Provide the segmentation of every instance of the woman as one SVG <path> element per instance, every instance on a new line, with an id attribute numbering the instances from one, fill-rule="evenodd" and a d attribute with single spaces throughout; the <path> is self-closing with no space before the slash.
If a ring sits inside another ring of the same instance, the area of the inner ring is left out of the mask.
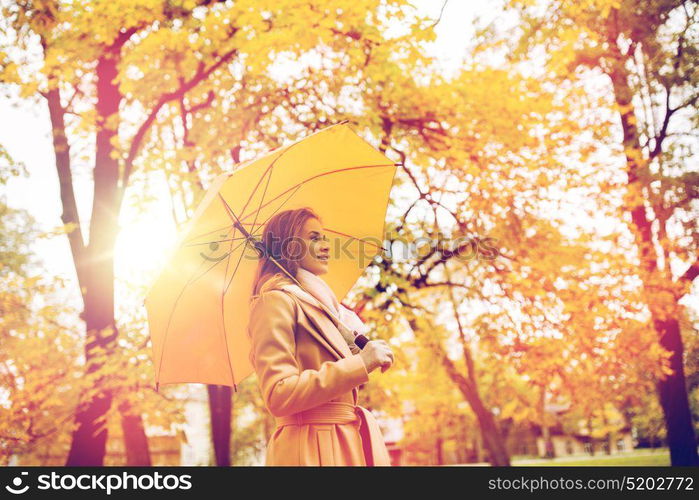
<path id="1" fill-rule="evenodd" d="M 275 417 L 277 426 L 267 445 L 266 465 L 391 465 L 378 424 L 371 413 L 357 404 L 357 386 L 369 381 L 369 373 L 381 365 L 383 372 L 393 364 L 393 355 L 387 343 L 381 340 L 369 341 L 361 351 L 353 342 L 354 334 L 347 326 L 360 331 L 364 325 L 356 315 L 339 304 L 331 289 L 319 276 L 327 272 L 329 263 L 329 246 L 318 215 L 309 207 L 279 212 L 269 220 L 263 232 L 262 240 L 267 250 L 303 287 L 296 285 L 270 258 L 261 258 L 254 284 L 248 332 L 251 340 L 251 357 L 266 408 Z M 336 314 L 334 318 L 317 305 L 320 301 Z"/>

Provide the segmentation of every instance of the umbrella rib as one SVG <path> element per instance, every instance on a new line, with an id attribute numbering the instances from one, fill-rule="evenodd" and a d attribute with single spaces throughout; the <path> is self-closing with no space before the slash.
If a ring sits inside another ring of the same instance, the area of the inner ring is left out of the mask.
<path id="1" fill-rule="evenodd" d="M 224 333 L 224 340 L 229 361 L 229 365 L 233 378 L 234 387 L 236 388 L 234 371 L 232 366 L 230 363 L 230 358 L 228 350 L 227 333 L 226 328 L 225 317 L 224 298 L 230 286 L 240 264 L 243 255 L 245 251 L 245 248 L 241 253 L 235 268 L 228 282 L 221 295 L 221 300 L 222 322 Z M 229 214 L 229 217 L 233 216 L 237 221 L 238 219 L 224 198 L 219 193 L 219 196 L 226 209 Z M 232 251 L 228 254 L 226 270 L 224 274 L 224 281 L 227 274 L 228 268 L 228 264 Z M 249 242 L 248 238 L 244 237 L 245 241 L 244 242 L 246 246 Z M 282 204 L 277 208 L 277 212 L 281 208 Z M 255 234 L 250 232 L 251 236 L 255 236 Z M 290 197 L 288 197 L 284 203 L 286 203 Z M 260 225 L 260 227 L 264 226 L 264 223 Z M 264 199 L 264 192 L 263 197 Z"/>
<path id="2" fill-rule="evenodd" d="M 325 227 L 323 228 L 329 232 L 343 236 L 372 245 L 382 250 L 386 249 L 382 246 L 381 246 L 369 241 L 365 241 L 365 239 L 356 237 L 349 234 L 334 230 L 333 230 L 329 228 Z"/>
<path id="3" fill-rule="evenodd" d="M 182 246 L 195 240 L 201 237 L 217 232 L 228 229 L 230 229 L 230 225 L 227 225 L 222 227 L 211 230 L 192 237 L 182 243 Z M 252 225 L 252 223 L 241 222 L 241 225 Z M 210 241 L 207 241 L 203 243 L 210 243 Z"/>
<path id="4" fill-rule="evenodd" d="M 161 370 L 162 372 L 163 360 L 165 357 L 165 345 L 167 342 L 167 336 L 170 331 L 170 325 L 178 303 L 183 294 L 189 285 L 190 285 L 206 274 L 223 261 L 223 258 L 213 263 L 208 269 L 198 276 L 194 277 L 197 272 L 203 267 L 206 261 L 202 261 L 198 269 L 195 270 L 180 291 L 169 313 L 167 325 L 165 328 L 165 334 L 163 338 L 163 346 L 160 350 L 160 360 L 158 364 L 158 380 L 155 384 L 159 384 L 160 374 Z M 245 241 L 240 243 L 234 249 L 230 250 L 229 255 L 240 247 L 243 243 L 247 243 L 247 237 Z M 230 231 L 233 226 L 228 226 L 228 231 Z M 228 349 L 228 345 L 226 342 L 226 349 Z M 231 374 L 234 372 L 231 368 Z M 230 364 L 230 357 L 228 361 Z"/>
<path id="5" fill-rule="evenodd" d="M 259 225 L 259 227 L 263 227 L 270 218 L 279 211 L 284 204 L 285 203 L 291 198 L 289 196 L 285 202 L 280 205 L 270 216 L 264 222 Z M 228 287 L 229 289 L 231 283 L 234 276 L 234 274 L 232 274 L 224 292 L 225 293 L 227 293 Z M 256 236 L 253 233 L 252 236 Z M 237 271 L 237 267 L 236 265 L 236 269 Z"/>
<path id="6" fill-rule="evenodd" d="M 253 220 L 251 232 L 254 232 L 254 228 L 270 182 L 274 167 L 277 161 L 296 144 L 293 144 L 272 161 L 263 174 L 252 191 L 241 211 L 244 212 L 250 202 L 265 176 L 268 178 L 257 209 L 255 212 L 255 219 Z M 228 350 L 228 344 L 225 317 L 224 298 L 241 262 L 245 249 L 243 249 L 233 272 L 228 283 L 221 294 L 221 309 L 224 340 L 229 366 L 233 379 L 234 387 L 236 386 L 233 368 L 230 362 L 230 356 Z M 242 223 L 219 191 L 218 195 L 230 217 L 235 219 L 242 229 Z M 230 257 L 230 252 L 227 261 L 226 270 L 224 274 L 224 281 L 227 274 Z M 249 241 L 247 236 L 244 242 L 247 248 Z M 234 231 L 238 229 L 234 221 Z M 253 235 L 249 232 L 248 234 Z"/>
<path id="7" fill-rule="evenodd" d="M 298 185 L 295 190 L 291 193 L 289 195 L 271 214 L 266 220 L 259 224 L 259 227 L 264 227 L 271 218 L 278 213 L 283 206 L 291 199 L 296 192 L 300 189 L 301 185 Z M 255 224 L 251 224 L 249 225 L 253 225 Z"/>
<path id="8" fill-rule="evenodd" d="M 228 347 L 228 342 L 226 329 L 224 301 L 225 291 L 221 293 L 221 320 L 224 337 L 224 343 L 226 351 L 226 357 L 231 374 L 233 384 L 236 388 L 234 370 L 230 358 L 230 353 Z M 226 259 L 226 267 L 223 274 L 223 279 L 225 283 L 232 252 L 231 249 L 234 243 L 231 241 L 228 255 Z M 247 247 L 248 241 L 243 234 L 245 247 L 243 249 L 240 254 L 241 256 L 238 261 L 238 266 Z M 230 210 L 227 204 L 219 192 L 219 197 L 222 201 L 227 209 Z M 237 229 L 234 224 L 233 227 L 234 234 Z"/>
<path id="9" fill-rule="evenodd" d="M 265 204 L 266 205 L 271 203 L 291 190 L 299 187 L 317 178 L 335 173 L 348 171 L 358 169 L 383 167 L 394 166 L 397 164 L 393 163 L 391 164 L 369 165 L 349 167 L 343 168 L 321 173 L 303 180 L 299 183 L 289 188 L 276 196 L 270 200 Z M 241 220 L 247 220 L 253 213 L 242 215 Z M 259 208 L 263 208 L 264 206 L 260 206 Z"/>
<path id="10" fill-rule="evenodd" d="M 354 169 L 371 168 L 394 166 L 400 166 L 402 163 L 394 163 L 390 164 L 368 165 L 342 168 L 319 174 L 309 178 L 281 193 L 267 202 L 269 204 L 285 194 L 292 189 L 297 188 L 310 181 L 318 177 L 334 173 L 352 170 Z M 274 160 L 265 170 L 257 184 L 253 190 L 248 201 L 243 208 L 243 214 L 247 205 L 257 189 L 263 178 L 286 151 L 284 151 L 281 155 Z M 258 213 L 260 209 L 265 206 L 259 206 L 257 211 L 244 215 L 238 219 L 241 225 L 255 225 L 252 223 L 248 223 L 244 222 L 254 213 Z M 214 230 L 195 236 L 184 243 L 188 243 L 195 239 L 226 228 L 223 228 Z M 291 148 L 294 144 L 288 147 Z"/>
<path id="11" fill-rule="evenodd" d="M 253 189 L 248 199 L 243 207 L 242 211 L 245 211 L 252 198 L 263 179 L 272 168 L 277 160 L 287 151 L 283 151 L 276 159 L 272 161 L 262 174 L 256 185 Z M 224 226 L 224 228 L 213 230 L 196 236 L 184 243 L 187 243 L 202 236 L 210 234 L 219 230 L 224 229 L 231 226 Z M 226 208 L 234 215 L 232 210 L 226 203 Z M 238 222 L 242 225 L 243 223 L 236 217 L 235 217 Z M 254 223 L 248 223 L 245 225 L 254 225 Z M 219 196 L 223 201 L 223 198 L 219 192 Z M 269 184 L 269 179 L 267 184 Z M 268 179 L 271 177 L 267 177 Z M 264 199 L 264 192 L 263 197 Z M 266 193 L 266 187 L 265 190 Z"/>
<path id="12" fill-rule="evenodd" d="M 163 344 L 161 349 L 157 375 L 158 379 L 156 385 L 159 381 L 164 356 L 164 352 L 170 325 L 176 308 L 179 301 L 187 287 L 197 279 L 192 277 L 204 266 L 206 261 L 202 261 L 197 269 L 192 274 L 181 290 L 174 302 L 168 318 L 168 322 L 164 333 Z M 222 261 L 217 261 L 203 274 L 205 274 Z"/>
<path id="13" fill-rule="evenodd" d="M 222 296 L 222 301 L 225 294 L 226 294 L 230 286 L 240 264 L 242 257 L 243 253 L 241 251 L 241 255 L 232 274 L 225 287 Z M 263 192 L 260 200 L 260 204 L 261 204 L 267 191 L 271 177 L 271 171 L 270 174 L 267 178 L 268 179 Z M 240 222 L 235 214 L 223 197 L 221 197 L 222 201 L 226 205 L 226 209 Z M 251 232 L 254 231 L 255 221 L 256 223 L 257 215 L 252 224 Z M 224 274 L 224 281 L 226 276 Z M 259 208 L 257 213 L 259 214 Z"/>
<path id="14" fill-rule="evenodd" d="M 304 142 L 301 140 L 291 144 L 276 157 L 265 170 L 252 191 L 245 204 L 241 209 L 241 213 L 245 213 L 245 210 L 253 197 L 264 177 L 267 176 L 267 185 L 266 186 L 257 209 L 255 212 L 255 219 L 252 224 L 253 228 L 262 207 L 268 204 L 262 205 L 271 177 L 273 167 L 277 164 L 275 163 L 293 148 Z M 238 223 L 242 225 L 241 221 L 229 207 L 230 212 L 235 216 Z M 282 195 L 277 195 L 274 200 L 278 199 Z M 243 216 L 243 220 L 250 216 Z M 266 175 L 269 173 L 269 176 Z"/>
<path id="15" fill-rule="evenodd" d="M 163 346 L 161 350 L 158 371 L 158 378 L 161 371 L 164 357 L 164 350 L 166 343 L 167 337 L 174 312 L 182 295 L 188 286 L 206 274 L 224 260 L 222 259 L 213 264 L 203 273 L 196 277 L 191 277 L 183 287 L 174 303 L 168 319 L 163 341 Z M 234 249 L 229 252 L 231 253 L 234 251 L 244 243 L 247 243 L 247 238 L 246 241 L 240 244 Z M 196 269 L 193 274 L 194 275 L 199 269 Z M 199 266 L 201 268 L 205 261 Z M 230 357 L 229 362 L 230 364 Z"/>
<path id="16" fill-rule="evenodd" d="M 397 164 L 381 164 L 379 165 L 369 165 L 350 167 L 344 168 L 322 173 L 309 178 L 291 187 L 270 200 L 265 206 L 271 203 L 293 189 L 295 191 L 286 199 L 288 200 L 300 187 L 316 178 L 334 173 L 358 169 L 394 166 Z M 354 236 L 325 228 L 326 229 L 334 233 L 342 235 L 374 246 L 383 250 L 383 247 L 376 244 Z M 244 220 L 253 214 L 249 214 L 244 216 L 239 220 Z M 259 210 L 263 207 L 261 205 L 255 213 L 259 213 Z"/>
<path id="17" fill-rule="evenodd" d="M 238 222 L 242 227 L 242 224 L 223 197 L 219 191 L 218 196 L 222 201 L 226 210 L 227 210 L 229 217 L 233 216 Z M 220 229 L 225 229 L 229 232 L 233 229 L 233 236 L 237 230 L 237 228 L 234 224 L 229 226 L 225 226 Z M 210 271 L 214 267 L 224 259 L 221 259 L 204 272 L 203 274 L 196 278 L 197 279 Z M 236 250 L 243 244 L 247 244 L 248 240 L 247 236 L 242 236 L 244 237 L 240 238 L 245 240 L 239 244 L 235 249 Z M 269 171 L 279 157 L 273 161 L 263 175 L 265 175 L 267 171 Z M 252 193 L 246 202 L 245 206 L 243 207 L 243 211 L 247 207 L 252 197 Z M 231 253 L 235 250 L 229 249 L 228 259 L 226 259 L 227 265 L 230 258 Z M 224 280 L 227 273 L 227 267 L 224 276 Z M 203 234 L 209 234 L 215 231 L 211 231 L 208 233 Z M 259 181 L 258 183 L 255 189 L 259 186 Z M 195 237 L 196 239 L 202 235 Z M 191 282 L 186 285 L 184 286 L 188 286 Z M 252 231 L 250 234 L 254 231 L 254 227 Z M 263 197 L 264 199 L 264 192 Z M 266 187 L 265 190 L 266 193 Z M 232 242 L 231 245 L 232 248 Z M 242 257 L 242 251 L 241 254 Z M 269 180 L 268 183 L 269 185 Z M 234 239 L 236 238 L 231 238 Z"/>
<path id="18" fill-rule="evenodd" d="M 279 159 L 280 159 L 293 148 L 303 141 L 299 141 L 290 145 L 277 156 L 268 166 L 260 177 L 241 210 L 242 213 L 244 213 L 265 176 L 267 181 L 258 206 L 254 213 L 255 214 L 255 218 L 251 224 L 252 227 L 250 232 L 254 232 L 256 221 L 262 207 L 268 205 L 269 203 L 263 205 L 264 198 L 268 189 L 274 167 Z M 220 192 L 218 194 L 226 209 L 230 217 L 235 218 L 234 225 L 235 228 L 236 222 L 242 228 L 242 222 L 235 214 L 235 213 L 223 197 Z M 235 271 L 231 276 L 231 277 L 224 291 L 224 295 L 226 293 L 235 274 Z M 236 271 L 242 258 L 242 251 L 241 256 L 237 265 L 236 264 Z M 268 218 L 264 223 L 259 226 L 262 226 L 270 219 Z M 281 207 L 284 204 L 277 208 L 277 212 Z M 278 196 L 273 199 L 277 199 L 281 196 Z"/>
<path id="19" fill-rule="evenodd" d="M 241 240 L 247 238 L 244 236 L 241 237 L 224 239 L 220 240 L 215 240 L 207 241 L 199 243 L 193 243 L 185 245 L 182 245 L 187 247 L 194 246 L 205 245 L 209 245 L 212 243 L 223 243 L 236 240 Z M 226 229 L 227 226 L 221 229 Z"/>
<path id="20" fill-rule="evenodd" d="M 245 222 L 241 221 L 241 225 L 264 227 L 267 222 L 287 203 L 301 186 L 302 185 L 298 185 L 294 192 L 290 193 L 286 200 L 264 221 L 259 224 L 249 222 Z M 217 243 L 225 242 L 238 239 L 248 239 L 244 235 L 243 237 L 219 240 L 215 240 L 207 241 L 199 243 L 193 243 L 185 245 L 182 246 L 193 246 L 204 245 L 212 243 Z M 231 228 L 229 226 L 225 226 L 208 232 L 201 234 L 191 239 L 195 239 L 205 235 Z"/>
<path id="21" fill-rule="evenodd" d="M 187 286 L 198 279 L 206 274 L 219 264 L 223 262 L 224 258 L 221 258 L 221 259 L 217 261 L 211 266 L 203 273 L 189 282 L 184 286 Z M 242 245 L 247 242 L 246 241 L 242 241 L 244 242 L 239 243 L 235 248 L 231 249 L 228 255 L 236 250 Z M 232 242 L 231 245 L 232 247 Z"/>
<path id="22" fill-rule="evenodd" d="M 235 381 L 235 373 L 230 358 L 230 353 L 228 347 L 227 331 L 226 327 L 224 302 L 226 293 L 238 269 L 246 248 L 249 242 L 246 236 L 244 242 L 245 246 L 241 252 L 233 272 L 230 279 L 222 291 L 221 296 L 221 318 L 224 337 L 224 341 L 228 363 L 233 381 L 234 387 L 237 389 Z M 272 169 L 276 162 L 288 149 L 283 152 L 274 160 L 270 164 L 263 175 L 267 177 L 267 181 L 260 200 L 260 205 L 262 204 L 265 195 L 267 191 L 273 170 Z M 239 225 L 240 221 L 219 191 L 218 195 L 224 206 L 229 216 L 234 217 Z M 261 178 L 256 185 L 242 209 L 244 211 L 247 207 L 260 184 L 262 180 Z M 228 272 L 228 268 L 231 256 L 230 252 L 226 262 L 226 267 L 223 278 L 225 282 Z M 252 230 L 254 233 L 254 225 L 257 219 L 257 215 L 252 225 Z M 232 225 L 234 232 L 238 229 L 235 223 Z M 247 235 L 252 236 L 249 231 Z"/>
<path id="23" fill-rule="evenodd" d="M 223 301 L 224 297 L 228 290 L 242 259 L 245 249 L 243 249 L 234 270 L 231 275 L 230 279 L 224 288 L 221 296 L 222 306 L 222 314 L 224 314 Z M 235 217 L 236 221 L 240 222 L 235 214 L 229 205 L 219 192 L 219 197 L 228 213 L 229 217 Z M 267 183 L 261 197 L 260 204 L 261 204 L 267 191 L 271 177 L 271 170 L 270 174 L 267 178 Z M 228 273 L 228 267 L 230 260 L 230 253 L 228 260 L 227 258 L 226 270 L 224 274 L 224 281 L 226 280 Z M 245 244 L 249 243 L 248 239 L 244 234 Z M 246 203 L 246 206 L 251 201 L 252 197 L 251 195 Z M 224 325 L 224 336 L 225 334 L 225 318 L 222 318 Z M 255 220 L 253 221 L 252 230 L 254 231 Z M 259 181 L 258 183 L 255 189 L 259 186 Z M 233 227 L 237 230 L 234 223 Z"/>
<path id="24" fill-rule="evenodd" d="M 174 303 L 168 318 L 168 322 L 166 328 L 163 340 L 163 346 L 161 350 L 158 371 L 158 379 L 160 374 L 164 357 L 164 351 L 171 321 L 178 303 L 186 288 L 194 282 L 206 274 L 223 261 L 223 259 L 221 259 L 212 264 L 206 271 L 198 276 L 194 277 L 197 272 L 202 268 L 207 261 L 202 261 L 198 269 L 195 270 L 182 288 Z M 244 243 L 241 243 L 233 250 L 231 252 L 238 249 L 237 248 Z M 227 231 L 231 231 L 231 226 L 229 226 Z"/>

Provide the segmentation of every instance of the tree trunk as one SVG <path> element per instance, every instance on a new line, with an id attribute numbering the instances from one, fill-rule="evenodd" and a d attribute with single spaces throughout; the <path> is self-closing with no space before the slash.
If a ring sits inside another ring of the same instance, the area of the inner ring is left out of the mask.
<path id="1" fill-rule="evenodd" d="M 484 445 L 488 450 L 490 463 L 494 466 L 511 466 L 510 462 L 509 455 L 496 422 L 491 412 L 483 406 L 479 399 L 476 403 L 471 405 L 472 408 L 476 414 L 481 430 Z"/>
<path id="2" fill-rule="evenodd" d="M 100 262 L 93 262 L 88 265 L 89 276 L 84 313 L 87 331 L 85 353 L 87 374 L 93 374 L 103 366 L 103 358 L 112 355 L 116 336 L 113 321 L 113 281 L 111 265 L 107 266 Z M 106 448 L 107 432 L 105 416 L 111 406 L 112 396 L 110 389 L 105 389 L 101 394 L 80 402 L 75 417 L 77 427 L 73 433 L 71 446 L 66 466 L 99 466 L 103 465 Z M 103 385 L 104 381 L 100 378 L 94 383 L 97 388 Z"/>
<path id="3" fill-rule="evenodd" d="M 441 346 L 433 344 L 449 378 L 454 382 L 476 415 L 480 427 L 484 446 L 489 450 L 489 460 L 493 466 L 510 466 L 510 461 L 504 440 L 493 415 L 490 410 L 486 408 L 481 399 L 474 382 L 472 382 L 460 373 Z M 409 318 L 409 323 L 414 332 L 419 335 L 420 330 L 415 319 Z"/>
<path id="4" fill-rule="evenodd" d="M 114 285 L 113 252 L 117 227 L 117 217 L 115 213 L 118 164 L 110 155 L 112 148 L 110 139 L 116 135 L 116 130 L 107 127 L 105 120 L 119 111 L 119 93 L 112 81 L 118 74 L 115 60 L 102 56 L 97 63 L 97 114 L 100 124 L 96 136 L 96 162 L 94 170 L 94 193 L 92 215 L 90 226 L 90 243 L 87 249 L 87 262 L 80 266 L 84 269 L 87 285 L 83 291 L 85 304 L 84 311 L 87 332 L 85 354 L 89 374 L 103 367 L 103 360 L 95 360 L 100 354 L 111 355 L 116 341 L 116 329 L 114 323 Z M 112 394 L 107 389 L 101 395 L 80 403 L 76 418 L 78 426 L 73 435 L 67 466 L 103 465 L 107 434 L 106 427 L 94 434 L 112 402 Z M 106 328 L 112 328 L 105 336 L 101 331 Z"/>
<path id="5" fill-rule="evenodd" d="M 606 455 L 611 455 L 612 451 L 612 433 L 609 429 L 609 422 L 606 415 L 604 407 L 603 406 L 601 416 L 606 433 L 605 440 L 606 443 L 605 452 Z"/>
<path id="6" fill-rule="evenodd" d="M 232 396 L 231 387 L 218 385 L 207 385 L 209 400 L 210 415 L 212 438 L 216 462 L 216 466 L 231 466 L 230 453 Z"/>
<path id="7" fill-rule="evenodd" d="M 544 444 L 544 458 L 556 458 L 555 449 L 553 444 L 549 425 L 547 421 L 546 406 L 546 390 L 542 386 L 539 401 L 539 409 L 541 413 L 541 419 L 542 423 L 541 425 L 542 437 Z"/>
<path id="8" fill-rule="evenodd" d="M 94 188 L 92 214 L 89 233 L 90 243 L 81 252 L 73 253 L 84 302 L 83 318 L 86 324 L 86 341 L 85 354 L 88 374 L 98 371 L 105 363 L 101 355 L 111 356 L 116 345 L 117 331 L 114 319 L 114 281 L 113 254 L 118 226 L 118 206 L 117 187 L 119 172 L 118 161 L 110 156 L 113 149 L 111 139 L 117 135 L 117 123 L 107 119 L 118 114 L 121 96 L 115 79 L 118 75 L 116 54 L 108 50 L 98 61 L 96 70 L 97 84 L 97 101 L 96 108 L 99 126 L 96 136 L 96 161 L 94 171 Z M 102 393 L 88 400 L 80 401 L 75 418 L 76 422 L 66 466 L 103 466 L 106 449 L 107 427 L 101 425 L 112 404 L 112 393 L 106 388 Z M 148 454 L 147 441 L 140 416 L 128 416 L 125 425 L 125 438 L 130 446 L 139 448 L 127 449 L 127 456 L 131 455 L 137 461 L 143 461 Z M 53 102 L 52 122 L 56 111 L 56 104 L 61 104 Z M 66 204 L 62 185 L 62 198 L 65 212 Z M 95 387 L 101 387 L 102 381 L 98 380 Z M 62 129 L 57 133 L 65 135 Z"/>
<path id="9" fill-rule="evenodd" d="M 126 414 L 121 416 L 121 425 L 124 436 L 124 445 L 126 452 L 127 461 L 126 466 L 152 466 L 148 441 L 145 432 L 141 415 L 130 415 Z"/>
<path id="10" fill-rule="evenodd" d="M 127 466 L 151 466 L 151 459 L 148 441 L 141 416 L 137 415 L 131 414 L 127 404 L 122 402 L 119 409 L 121 416 L 121 426 L 123 434 L 124 446 L 126 452 Z"/>
<path id="11" fill-rule="evenodd" d="M 544 442 L 544 458 L 555 458 L 555 450 L 551 439 L 550 430 L 547 424 L 543 424 L 541 428 L 542 432 L 542 438 Z"/>
<path id="12" fill-rule="evenodd" d="M 588 418 L 587 421 L 588 434 L 590 441 L 589 440 L 590 446 L 590 456 L 594 457 L 595 453 L 595 444 L 594 440 L 592 436 L 593 428 L 592 422 L 592 418 Z"/>
<path id="13" fill-rule="evenodd" d="M 623 131 L 628 177 L 629 203 L 627 207 L 631 214 L 632 224 L 631 230 L 635 236 L 640 255 L 641 265 L 641 276 L 647 290 L 655 290 L 663 282 L 670 284 L 669 271 L 659 272 L 653 244 L 651 223 L 646 216 L 646 209 L 643 201 L 642 178 L 647 173 L 635 119 L 632 99 L 633 93 L 628 83 L 628 72 L 624 65 L 625 60 L 618 49 L 615 39 L 610 45 L 618 58 L 609 73 L 613 85 L 615 100 L 620 109 L 620 117 Z M 671 457 L 672 466 L 686 466 L 699 465 L 699 456 L 697 452 L 697 442 L 691 416 L 683 368 L 683 346 L 677 318 L 669 317 L 668 304 L 656 304 L 660 297 L 649 295 L 648 304 L 661 345 L 671 353 L 670 363 L 673 371 L 672 375 L 662 377 L 658 383 L 658 390 L 663 411 Z M 669 269 L 669 255 L 665 255 L 666 268 Z M 672 305 L 676 312 L 681 307 L 676 302 Z"/>
<path id="14" fill-rule="evenodd" d="M 482 438 L 481 434 L 477 434 L 475 438 L 475 442 L 476 460 L 477 463 L 481 463 L 484 461 L 483 450 L 482 442 Z"/>
<path id="15" fill-rule="evenodd" d="M 699 465 L 699 459 L 697 455 L 697 444 L 692 423 L 692 416 L 688 402 L 683 365 L 683 346 L 680 331 L 679 322 L 674 318 L 669 318 L 664 321 L 654 321 L 656 328 L 660 333 L 660 342 L 663 348 L 671 352 L 670 364 L 673 374 L 659 381 L 657 385 L 667 430 L 667 439 L 670 452 L 672 465 Z"/>
<path id="16" fill-rule="evenodd" d="M 103 328 L 113 326 L 113 303 L 110 291 L 101 304 L 97 299 L 99 291 L 96 287 L 104 280 L 111 284 L 111 264 L 107 265 L 101 262 L 102 267 L 100 275 L 95 274 L 98 270 L 89 248 L 85 246 L 79 229 L 79 220 L 73 187 L 71 168 L 70 149 L 65 130 L 64 115 L 58 87 L 54 86 L 48 90 L 47 99 L 52 130 L 55 161 L 59 184 L 62 209 L 61 219 L 64 224 L 77 224 L 78 228 L 67 233 L 79 286 L 84 304 L 82 318 L 86 324 L 86 373 L 93 373 L 100 367 L 93 362 L 93 351 L 99 347 L 110 347 L 110 338 L 101 336 L 98 332 Z M 106 440 L 106 429 L 99 430 L 99 417 L 105 415 L 111 403 L 109 396 L 86 401 L 81 401 L 78 405 L 75 419 L 77 427 L 73 432 L 73 439 L 66 465 L 101 465 L 104 459 Z M 45 53 L 46 42 L 42 37 L 41 43 Z"/>

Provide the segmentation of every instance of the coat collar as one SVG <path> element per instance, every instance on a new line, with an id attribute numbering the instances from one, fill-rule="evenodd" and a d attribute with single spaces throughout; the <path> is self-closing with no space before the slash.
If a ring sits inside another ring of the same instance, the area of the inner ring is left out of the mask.
<path id="1" fill-rule="evenodd" d="M 351 356 L 352 352 L 341 332 L 336 320 L 321 307 L 319 301 L 289 278 L 281 273 L 277 273 L 263 284 L 260 293 L 274 289 L 279 289 L 288 293 L 297 303 L 304 314 L 299 315 L 298 322 L 302 324 L 320 344 L 324 346 L 336 359 L 340 359 Z"/>
<path id="2" fill-rule="evenodd" d="M 299 317 L 299 322 L 303 324 L 311 334 L 333 354 L 338 359 L 349 357 L 352 353 L 347 343 L 339 330 L 335 319 L 330 315 L 319 305 L 319 301 L 313 296 L 294 283 L 280 285 L 282 289 L 292 294 L 299 304 L 304 314 Z"/>

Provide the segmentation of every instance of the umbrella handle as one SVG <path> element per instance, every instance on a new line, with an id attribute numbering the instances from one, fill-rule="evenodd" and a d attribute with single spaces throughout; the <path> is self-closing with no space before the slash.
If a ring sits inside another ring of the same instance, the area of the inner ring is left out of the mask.
<path id="1" fill-rule="evenodd" d="M 365 346 L 369 341 L 369 339 L 365 336 L 361 334 L 357 334 L 355 337 L 354 342 L 356 346 L 363 350 Z"/>
<path id="2" fill-rule="evenodd" d="M 365 346 L 370 340 L 365 336 L 361 334 L 357 334 L 355 338 L 354 342 L 362 351 Z M 381 367 L 382 367 L 382 371 L 385 371 L 384 368 L 390 366 L 389 364 L 382 364 Z"/>

